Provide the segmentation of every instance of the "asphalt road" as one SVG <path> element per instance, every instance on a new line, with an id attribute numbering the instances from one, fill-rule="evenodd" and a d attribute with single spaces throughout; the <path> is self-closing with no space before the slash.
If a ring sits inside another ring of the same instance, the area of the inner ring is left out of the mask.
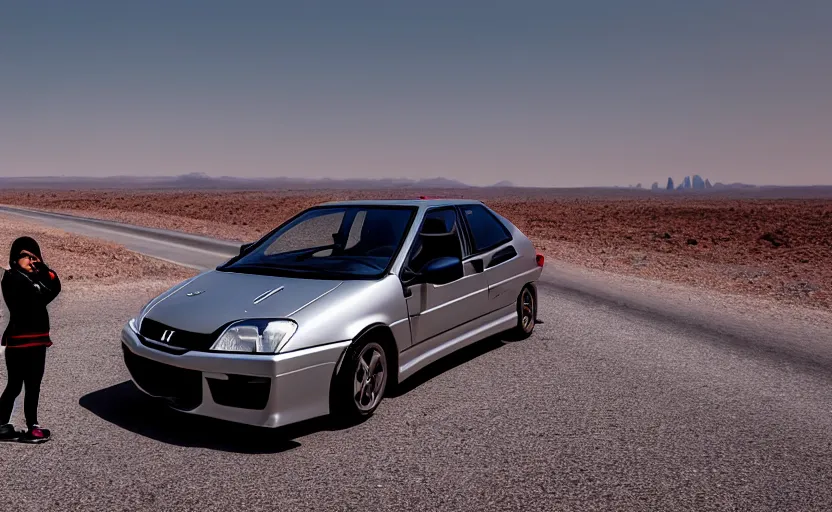
<path id="1" fill-rule="evenodd" d="M 560 268 L 547 268 L 540 286 L 540 316 L 543 321 L 532 338 L 518 343 L 490 338 L 418 374 L 396 397 L 388 397 L 373 418 L 350 429 L 336 430 L 324 419 L 276 431 L 249 429 L 173 413 L 143 398 L 130 384 L 119 353 L 118 331 L 150 296 L 131 292 L 129 286 L 97 295 L 68 289 L 51 310 L 56 344 L 50 351 L 40 419 L 55 431 L 55 439 L 42 446 L 0 444 L 0 502 L 19 510 L 508 510 L 832 510 L 832 341 L 827 332 L 797 322 L 772 324 L 750 314 L 742 317 L 697 306 L 681 307 L 677 297 L 632 294 L 605 283 L 586 281 Z M 173 258 L 190 258 L 187 244 L 181 244 Z"/>
<path id="2" fill-rule="evenodd" d="M 16 216 L 50 225 L 62 230 L 80 235 L 101 238 L 120 244 L 130 250 L 197 269 L 207 269 L 215 266 L 238 252 L 240 244 L 195 235 L 126 224 L 107 220 L 84 218 L 58 213 L 32 210 L 4 205 L 0 205 L 0 213 Z"/>

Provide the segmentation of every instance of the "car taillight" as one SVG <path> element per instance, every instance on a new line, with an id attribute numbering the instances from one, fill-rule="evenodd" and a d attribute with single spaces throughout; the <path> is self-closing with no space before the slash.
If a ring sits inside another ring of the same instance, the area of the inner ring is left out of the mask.
<path id="1" fill-rule="evenodd" d="M 543 267 L 544 265 L 544 255 L 539 253 L 537 253 L 536 256 L 536 262 L 539 267 Z"/>

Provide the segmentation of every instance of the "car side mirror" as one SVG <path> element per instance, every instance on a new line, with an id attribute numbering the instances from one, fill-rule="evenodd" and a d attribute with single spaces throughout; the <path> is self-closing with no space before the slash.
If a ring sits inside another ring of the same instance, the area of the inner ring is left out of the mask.
<path id="1" fill-rule="evenodd" d="M 463 277 L 464 273 L 462 262 L 460 258 L 454 257 L 439 257 L 428 262 L 414 279 L 415 282 L 439 285 L 447 284 Z"/>

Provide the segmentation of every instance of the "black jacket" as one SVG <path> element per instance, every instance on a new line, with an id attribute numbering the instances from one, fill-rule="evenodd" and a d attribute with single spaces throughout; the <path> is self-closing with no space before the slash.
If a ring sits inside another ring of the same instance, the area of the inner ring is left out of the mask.
<path id="1" fill-rule="evenodd" d="M 18 348 L 36 346 L 51 346 L 49 314 L 46 306 L 55 299 L 61 290 L 61 282 L 56 273 L 41 262 L 34 273 L 28 273 L 16 266 L 4 272 L 0 285 L 2 285 L 2 295 L 10 314 L 9 324 L 3 334 L 1 345 L 10 348 Z"/>

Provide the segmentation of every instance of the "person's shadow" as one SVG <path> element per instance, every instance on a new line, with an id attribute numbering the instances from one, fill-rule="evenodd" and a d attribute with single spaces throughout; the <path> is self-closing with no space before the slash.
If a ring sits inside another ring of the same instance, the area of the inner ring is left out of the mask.
<path id="1" fill-rule="evenodd" d="M 145 395 L 129 380 L 116 385 L 87 394 L 80 399 L 79 404 L 102 419 L 134 433 L 165 443 L 189 447 L 202 447 L 224 451 L 246 453 L 277 453 L 299 447 L 300 443 L 294 440 L 316 432 L 328 430 L 338 430 L 351 427 L 336 422 L 326 416 L 283 427 L 272 429 L 248 426 L 175 411 L 164 404 Z M 514 340 L 505 336 L 493 336 L 457 351 L 426 367 L 393 389 L 385 400 L 394 403 L 396 398 L 409 393 L 426 382 L 458 366 L 465 364 Z"/>

